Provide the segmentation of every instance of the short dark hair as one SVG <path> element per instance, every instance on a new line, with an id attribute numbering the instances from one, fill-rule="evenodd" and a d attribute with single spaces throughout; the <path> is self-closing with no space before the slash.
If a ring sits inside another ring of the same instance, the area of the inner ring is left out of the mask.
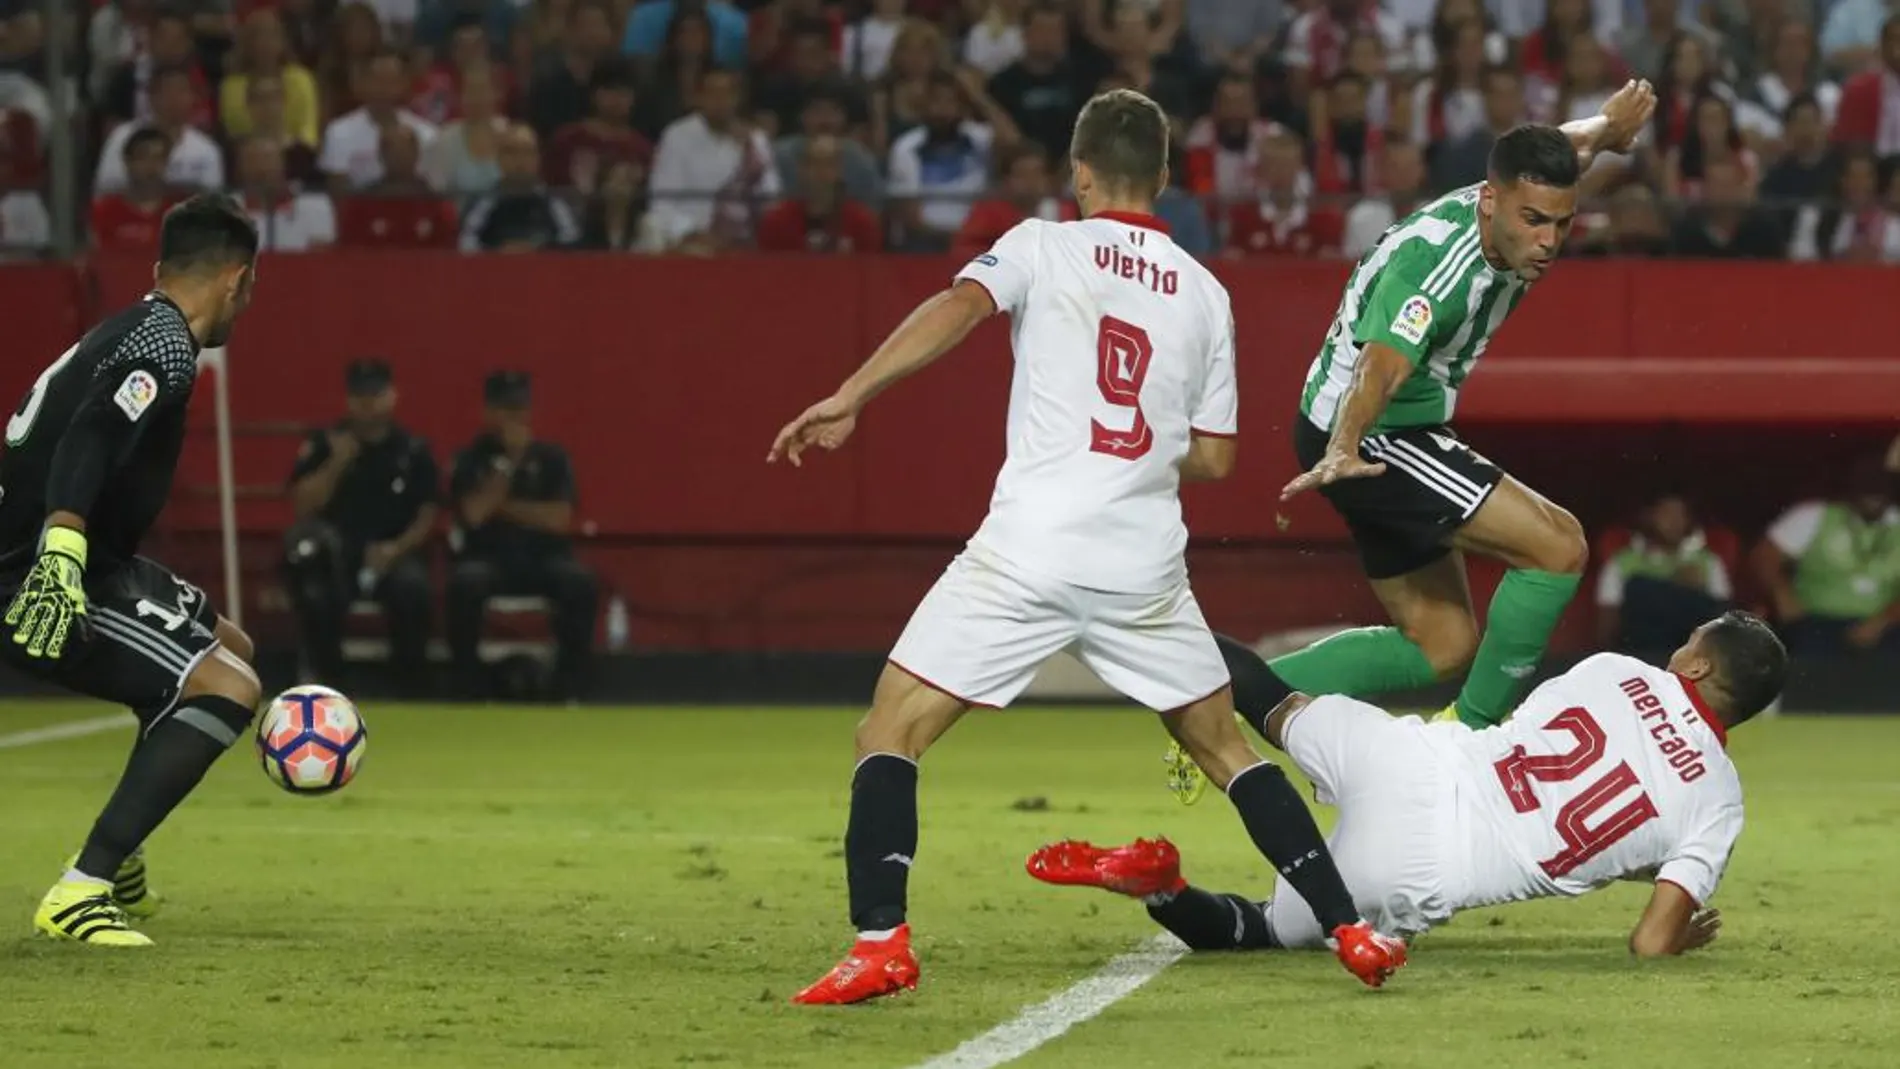
<path id="1" fill-rule="evenodd" d="M 612 57 L 597 63 L 589 84 L 590 92 L 599 92 L 605 90 L 620 90 L 635 92 L 636 78 L 632 67 L 624 58 Z"/>
<path id="2" fill-rule="evenodd" d="M 1501 78 L 1520 84 L 1525 80 L 1523 74 L 1515 67 L 1503 64 L 1493 64 L 1487 66 L 1482 75 L 1481 80 L 1487 87 L 1491 81 Z"/>
<path id="3" fill-rule="evenodd" d="M 1512 185 L 1525 181 L 1553 188 L 1571 188 L 1579 183 L 1581 172 L 1577 151 L 1565 133 L 1555 126 L 1526 124 L 1514 128 L 1497 139 L 1490 153 L 1488 168 L 1489 179 L 1495 184 Z"/>
<path id="4" fill-rule="evenodd" d="M 1083 108 L 1074 127 L 1070 155 L 1075 162 L 1087 164 L 1105 183 L 1149 196 L 1158 195 L 1169 151 L 1169 119 L 1158 103 L 1134 89 L 1113 89 L 1093 97 Z"/>
<path id="5" fill-rule="evenodd" d="M 798 38 L 819 38 L 829 47 L 832 32 L 830 23 L 821 18 L 802 17 L 796 20 L 786 30 L 784 36 L 788 41 Z"/>
<path id="6" fill-rule="evenodd" d="M 1793 96 L 1785 106 L 1781 117 L 1784 123 L 1791 122 L 1796 112 L 1803 109 L 1812 109 L 1818 114 L 1824 116 L 1823 110 L 1818 99 L 1813 93 L 1803 92 Z"/>
<path id="7" fill-rule="evenodd" d="M 170 140 L 166 134 L 156 128 L 142 127 L 133 132 L 122 147 L 122 159 L 129 159 L 139 149 L 149 144 L 156 143 L 162 151 L 169 152 Z"/>
<path id="8" fill-rule="evenodd" d="M 1743 611 L 1730 611 L 1712 622 L 1703 633 L 1702 648 L 1713 661 L 1718 686 L 1729 702 L 1730 726 L 1747 721 L 1776 700 L 1784 687 L 1787 672 L 1788 654 L 1783 644 L 1769 625 L 1759 617 Z"/>
<path id="9" fill-rule="evenodd" d="M 147 79 L 147 93 L 155 93 L 163 81 L 174 79 L 183 79 L 188 87 L 196 91 L 196 85 L 189 67 L 179 64 L 161 65 L 150 72 Z"/>
<path id="10" fill-rule="evenodd" d="M 255 259 L 260 242 L 255 223 L 236 201 L 221 193 L 207 192 L 194 195 L 169 210 L 162 220 L 158 268 L 166 274 L 185 273 L 249 264 Z"/>

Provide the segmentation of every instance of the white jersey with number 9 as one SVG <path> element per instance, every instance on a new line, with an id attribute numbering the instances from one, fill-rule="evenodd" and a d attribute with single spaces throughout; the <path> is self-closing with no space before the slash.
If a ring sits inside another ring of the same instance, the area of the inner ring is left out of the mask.
<path id="1" fill-rule="evenodd" d="M 971 543 L 1026 568 L 1084 588 L 1115 593 L 1156 593 L 1183 582 L 1186 533 L 1178 497 L 1180 466 L 1193 434 L 1233 436 L 1238 424 L 1230 296 L 1209 271 L 1170 240 L 1158 219 L 1107 212 L 1079 222 L 1023 221 L 957 275 L 982 286 L 1013 322 L 1014 369 L 1008 415 L 1007 457 L 995 486 L 989 514 Z"/>

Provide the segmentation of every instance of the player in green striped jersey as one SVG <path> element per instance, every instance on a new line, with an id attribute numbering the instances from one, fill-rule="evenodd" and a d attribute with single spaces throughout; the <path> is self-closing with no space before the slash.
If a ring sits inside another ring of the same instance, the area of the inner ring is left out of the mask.
<path id="1" fill-rule="evenodd" d="M 1608 102 L 1599 116 L 1562 127 L 1521 126 L 1498 138 L 1484 183 L 1452 192 L 1391 227 L 1357 265 L 1302 391 L 1294 444 L 1305 472 L 1286 486 L 1282 501 L 1311 489 L 1323 494 L 1347 522 L 1375 592 L 1396 626 L 1352 630 L 1266 664 L 1241 644 L 1223 640 L 1241 710 L 1249 707 L 1244 680 L 1269 672 L 1298 692 L 1360 696 L 1421 687 L 1470 669 L 1451 714 L 1474 728 L 1498 723 L 1508 714 L 1580 582 L 1588 546 L 1578 520 L 1464 445 L 1449 428 L 1458 393 L 1497 330 L 1557 257 L 1576 212 L 1582 173 L 1599 152 L 1626 152 L 1654 112 L 1655 98 L 1647 82 L 1631 82 Z M 1508 570 L 1491 604 L 1482 640 L 1463 562 L 1467 551 L 1501 560 Z M 1176 761 L 1169 782 L 1188 801 L 1198 792 L 1198 776 Z"/>

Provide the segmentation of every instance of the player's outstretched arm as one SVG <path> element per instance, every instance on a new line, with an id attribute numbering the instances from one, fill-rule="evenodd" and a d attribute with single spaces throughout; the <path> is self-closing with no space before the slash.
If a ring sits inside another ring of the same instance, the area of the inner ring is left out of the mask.
<path id="1" fill-rule="evenodd" d="M 981 284 L 963 279 L 923 302 L 831 396 L 812 406 L 780 431 L 767 456 L 768 464 L 783 458 L 799 466 L 803 450 L 815 444 L 831 451 L 842 446 L 855 428 L 855 420 L 865 404 L 888 387 L 929 365 L 964 339 L 978 324 L 998 310 L 988 291 Z"/>
<path id="2" fill-rule="evenodd" d="M 1303 492 L 1325 486 L 1344 479 L 1373 477 L 1384 473 L 1385 465 L 1366 461 L 1360 454 L 1360 446 L 1366 434 L 1378 421 L 1397 392 L 1414 371 L 1413 361 L 1403 352 L 1381 342 L 1368 342 L 1365 346 L 1350 389 L 1336 418 L 1326 454 L 1312 469 L 1296 478 L 1283 489 L 1280 500 L 1285 501 Z"/>
<path id="3" fill-rule="evenodd" d="M 1719 911 L 1700 908 L 1693 897 L 1682 887 L 1665 879 L 1655 883 L 1651 899 L 1629 939 L 1629 949 L 1634 956 L 1645 958 L 1672 956 L 1706 945 L 1714 939 L 1720 927 Z"/>
<path id="4" fill-rule="evenodd" d="M 1632 150 L 1637 139 L 1652 117 L 1657 103 L 1654 90 L 1646 80 L 1631 80 L 1606 102 L 1599 115 L 1567 123 L 1560 127 L 1578 151 L 1580 164 L 1587 170 L 1600 152 L 1626 153 Z"/>

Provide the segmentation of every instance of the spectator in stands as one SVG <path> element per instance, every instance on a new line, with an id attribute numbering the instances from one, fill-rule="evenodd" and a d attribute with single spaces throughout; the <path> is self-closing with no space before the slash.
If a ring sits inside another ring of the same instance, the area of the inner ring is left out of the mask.
<path id="1" fill-rule="evenodd" d="M 572 247 L 580 238 L 579 224 L 568 204 L 546 188 L 541 179 L 542 168 L 537 140 L 531 128 L 517 123 L 498 133 L 499 180 L 492 191 L 471 202 L 464 216 L 461 243 L 463 252 L 522 252 Z"/>
<path id="2" fill-rule="evenodd" d="M 202 66 L 188 20 L 177 11 L 160 10 L 152 18 L 146 30 L 143 49 L 134 61 L 118 70 L 104 99 L 105 114 L 116 121 L 154 122 L 155 76 L 159 71 L 173 69 L 183 71 L 190 82 L 193 93 L 188 123 L 202 130 L 210 130 L 216 123 L 211 105 L 212 87 Z"/>
<path id="3" fill-rule="evenodd" d="M 117 192 L 125 187 L 124 148 L 131 136 L 142 130 L 155 130 L 165 136 L 170 147 L 165 180 L 173 187 L 189 190 L 213 190 L 223 188 L 225 179 L 222 153 L 213 139 L 190 124 L 197 96 L 189 71 L 174 67 L 154 71 L 149 81 L 153 112 L 150 121 L 121 124 L 105 140 L 94 181 L 94 193 Z"/>
<path id="4" fill-rule="evenodd" d="M 650 254 L 662 251 L 663 243 L 652 222 L 647 192 L 647 173 L 643 163 L 617 157 L 602 164 L 582 220 L 579 250 Z"/>
<path id="5" fill-rule="evenodd" d="M 567 697 L 584 691 L 593 638 L 598 589 L 593 575 L 575 559 L 571 542 L 577 486 L 568 453 L 558 444 L 536 438 L 531 427 L 531 385 L 526 372 L 502 371 L 489 376 L 484 385 L 486 430 L 455 458 L 450 493 L 455 530 L 451 540 L 456 552 L 446 603 L 449 641 L 458 681 L 480 687 L 484 684 L 479 645 L 486 602 L 493 596 L 540 596 L 551 600 L 558 653 L 558 685 Z"/>
<path id="6" fill-rule="evenodd" d="M 988 82 L 988 95 L 1008 114 L 1023 136 L 1040 145 L 1053 159 L 1067 154 L 1071 131 L 1086 97 L 1080 74 L 1070 56 L 1067 13 L 1050 0 L 1040 0 L 1026 15 L 1023 56 L 997 74 Z"/>
<path id="7" fill-rule="evenodd" d="M 962 54 L 963 63 L 986 78 L 992 77 L 1017 61 L 1025 54 L 1024 28 L 1026 0 L 987 0 L 981 17 L 969 29 L 965 37 Z"/>
<path id="8" fill-rule="evenodd" d="M 125 177 L 118 192 L 96 192 L 91 205 L 90 225 L 94 248 L 102 250 L 156 252 L 162 216 L 175 201 L 166 182 L 167 161 L 170 151 L 168 138 L 163 132 L 149 127 L 134 130 L 124 141 L 120 151 L 120 171 Z"/>
<path id="9" fill-rule="evenodd" d="M 1380 168 L 1385 194 L 1360 200 L 1346 214 L 1340 252 L 1347 258 L 1356 260 L 1376 245 L 1386 230 L 1418 209 L 1429 199 L 1423 153 L 1416 144 L 1396 139 L 1385 142 Z"/>
<path id="10" fill-rule="evenodd" d="M 634 163 L 642 176 L 642 187 L 652 159 L 652 144 L 634 129 L 632 119 L 637 98 L 630 67 L 618 59 L 597 66 L 592 91 L 592 112 L 587 118 L 563 126 L 555 135 L 545 154 L 545 177 L 549 184 L 559 189 L 574 188 L 584 196 L 593 194 L 602 171 L 616 162 Z"/>
<path id="11" fill-rule="evenodd" d="M 1831 501 L 1814 501 L 1795 506 L 1775 521 L 1750 557 L 1754 578 L 1772 595 L 1776 616 L 1791 651 L 1797 654 L 1835 654 L 1871 649 L 1900 650 L 1900 565 L 1900 512 L 1893 504 L 1891 477 L 1878 458 L 1869 458 L 1850 469 L 1842 495 Z"/>
<path id="12" fill-rule="evenodd" d="M 1499 66 L 1487 71 L 1485 81 L 1485 124 L 1483 128 L 1465 137 L 1438 146 L 1431 159 L 1431 187 L 1439 192 L 1456 189 L 1484 180 L 1488 171 L 1489 156 L 1496 139 L 1524 119 L 1525 103 L 1522 78 L 1511 68 Z"/>
<path id="13" fill-rule="evenodd" d="M 1527 84 L 1558 85 L 1563 81 L 1568 66 L 1570 51 L 1580 39 L 1589 38 L 1603 44 L 1605 35 L 1597 23 L 1597 9 L 1604 5 L 1589 0 L 1548 0 L 1544 7 L 1543 21 L 1523 37 L 1519 45 L 1518 64 Z M 1507 3 L 1500 6 L 1500 18 L 1505 17 L 1517 4 Z M 1613 7 L 1621 0 L 1610 0 Z M 1507 23 L 1506 34 L 1512 32 Z"/>
<path id="14" fill-rule="evenodd" d="M 318 165 L 327 176 L 334 194 L 340 195 L 376 184 L 385 175 L 381 147 L 390 128 L 399 126 L 409 131 L 423 150 L 437 137 L 437 128 L 400 106 L 406 87 L 406 67 L 400 55 L 387 49 L 375 55 L 364 68 L 357 84 L 357 95 L 363 105 L 331 121 L 326 128 Z"/>
<path id="15" fill-rule="evenodd" d="M 1323 0 L 1295 19 L 1288 29 L 1283 58 L 1296 83 L 1296 91 L 1302 94 L 1330 84 L 1345 68 L 1345 45 L 1354 30 L 1363 30 L 1376 34 L 1382 43 L 1393 73 L 1405 73 L 1410 67 L 1405 48 L 1407 34 L 1403 23 L 1384 10 L 1375 0 Z"/>
<path id="16" fill-rule="evenodd" d="M 1814 0 L 1712 0 L 1704 4 L 1704 19 L 1718 38 L 1718 52 L 1739 83 L 1752 84 L 1773 67 L 1780 29 L 1790 24 L 1798 24 L 1807 30 L 1808 50 L 1819 61 L 1813 45 Z M 1785 101 L 1769 109 L 1778 114 L 1785 106 Z"/>
<path id="17" fill-rule="evenodd" d="M 1849 148 L 1840 162 L 1833 196 L 1823 203 L 1804 205 L 1796 215 L 1789 257 L 1795 261 L 1900 262 L 1900 209 L 1881 203 L 1881 166 L 1867 149 Z M 1889 174 L 1900 173 L 1900 167 L 1892 167 Z"/>
<path id="18" fill-rule="evenodd" d="M 1698 258 L 1743 259 L 1781 259 L 1788 243 L 1775 215 L 1758 205 L 1753 184 L 1734 160 L 1716 160 L 1705 163 L 1701 200 L 1686 210 L 1675 231 L 1673 246 L 1679 255 Z"/>
<path id="19" fill-rule="evenodd" d="M 1616 51 L 1635 77 L 1648 79 L 1660 89 L 1679 62 L 1678 52 L 1684 40 L 1693 41 L 1705 72 L 1713 69 L 1710 59 L 1719 44 L 1713 34 L 1696 20 L 1689 4 L 1676 0 L 1642 0 L 1643 16 L 1641 21 L 1627 24 L 1615 40 Z M 1678 92 L 1690 98 L 1703 87 L 1678 85 Z"/>
<path id="20" fill-rule="evenodd" d="M 1809 24 L 1795 19 L 1785 19 L 1776 30 L 1769 68 L 1752 81 L 1753 97 L 1763 108 L 1777 116 L 1783 116 L 1796 99 L 1809 96 L 1818 104 L 1825 125 L 1832 125 L 1838 112 L 1842 93 L 1841 87 L 1825 77 L 1821 69 L 1813 29 Z"/>
<path id="21" fill-rule="evenodd" d="M 1048 156 L 1039 145 L 1023 141 L 1000 154 L 1000 181 L 995 195 L 975 203 L 953 243 L 953 253 L 960 258 L 974 257 L 990 248 L 1011 229 L 1028 218 L 1056 221 L 1076 219 L 1078 215 L 1073 206 L 1057 198 Z"/>
<path id="22" fill-rule="evenodd" d="M 375 182 L 356 191 L 355 196 L 378 198 L 435 198 L 435 192 L 421 173 L 421 144 L 413 129 L 398 123 L 383 130 L 378 143 L 378 158 L 382 174 Z"/>
<path id="23" fill-rule="evenodd" d="M 1848 144 L 1867 146 L 1883 157 L 1900 154 L 1900 12 L 1887 20 L 1879 36 L 1880 49 L 1878 66 L 1852 76 L 1843 87 L 1840 107 L 1834 130 L 1835 140 Z"/>
<path id="24" fill-rule="evenodd" d="M 1365 87 L 1366 99 L 1364 108 L 1367 125 L 1381 131 L 1392 129 L 1401 131 L 1409 128 L 1409 112 L 1395 116 L 1393 101 L 1393 87 L 1398 80 L 1391 76 L 1385 47 L 1377 34 L 1366 30 L 1355 30 L 1349 38 L 1345 50 L 1344 69 L 1339 77 L 1356 76 Z M 1400 95 L 1401 109 L 1409 104 L 1409 98 Z"/>
<path id="25" fill-rule="evenodd" d="M 938 75 L 948 73 L 947 50 L 941 33 L 936 26 L 918 19 L 906 21 L 894 42 L 890 61 L 882 79 L 873 85 L 871 93 L 872 129 L 872 147 L 886 155 L 897 140 L 922 124 L 932 81 Z"/>
<path id="26" fill-rule="evenodd" d="M 1785 151 L 1768 169 L 1760 184 L 1760 193 L 1764 201 L 1783 216 L 1784 222 L 1793 223 L 1798 203 L 1822 198 L 1835 190 L 1838 162 L 1828 145 L 1828 128 L 1821 105 L 1811 96 L 1802 95 L 1791 100 L 1782 114 Z"/>
<path id="27" fill-rule="evenodd" d="M 1280 30 L 1293 6 L 1285 0 L 1185 0 L 1186 29 L 1203 64 L 1227 73 L 1244 74 L 1251 78 L 1258 61 L 1269 55 Z"/>
<path id="28" fill-rule="evenodd" d="M 888 189 L 906 252 L 946 251 L 971 210 L 973 200 L 987 187 L 995 138 L 991 126 L 970 119 L 962 86 L 952 74 L 940 73 L 932 78 L 923 124 L 896 140 L 890 152 Z"/>
<path id="29" fill-rule="evenodd" d="M 761 124 L 770 126 L 768 133 L 773 137 L 797 130 L 807 100 L 817 93 L 844 101 L 851 125 L 858 126 L 868 120 L 867 108 L 854 85 L 840 75 L 832 46 L 831 28 L 824 21 L 808 20 L 791 25 L 787 36 L 788 62 L 786 71 L 764 83 L 758 97 L 766 106 L 759 111 Z"/>
<path id="30" fill-rule="evenodd" d="M 669 125 L 655 152 L 652 184 L 656 225 L 668 248 L 713 251 L 742 244 L 749 238 L 753 222 L 768 202 L 777 197 L 782 187 L 770 147 L 762 132 L 741 123 L 741 89 L 737 75 L 714 68 L 703 76 L 696 112 Z"/>
<path id="31" fill-rule="evenodd" d="M 775 166 L 781 175 L 796 175 L 802 173 L 804 155 L 810 142 L 821 137 L 834 139 L 840 150 L 845 193 L 848 198 L 875 211 L 881 207 L 884 198 L 883 179 L 878 161 L 860 140 L 846 136 L 849 122 L 845 101 L 829 92 L 819 91 L 807 96 L 798 132 L 778 138 L 774 145 Z"/>
<path id="32" fill-rule="evenodd" d="M 1512 51 L 1512 42 L 1499 31 L 1482 0 L 1403 0 L 1392 5 L 1392 10 L 1406 26 L 1409 35 L 1410 69 L 1421 74 L 1435 70 L 1445 55 L 1454 49 L 1458 28 L 1467 22 L 1477 22 L 1482 29 L 1483 57 L 1479 71 L 1486 65 L 1510 61 Z"/>
<path id="33" fill-rule="evenodd" d="M 1681 142 L 1694 126 L 1694 104 L 1705 96 L 1718 95 L 1725 99 L 1733 98 L 1730 89 L 1713 76 L 1706 44 L 1699 38 L 1687 32 L 1672 37 L 1667 51 L 1668 61 L 1664 78 L 1655 84 L 1658 100 L 1654 115 L 1650 151 L 1658 157 Z"/>
<path id="34" fill-rule="evenodd" d="M 1474 19 L 1461 22 L 1451 29 L 1447 48 L 1440 50 L 1436 68 L 1431 76 L 1418 82 L 1412 91 L 1410 137 L 1416 144 L 1425 145 L 1463 138 L 1483 128 L 1485 121 L 1483 79 L 1486 68 L 1485 43 L 1486 32 L 1484 24 Z"/>
<path id="35" fill-rule="evenodd" d="M 758 248 L 765 252 L 842 254 L 879 252 L 883 246 L 881 221 L 868 207 L 852 199 L 844 179 L 844 140 L 834 136 L 811 137 L 802 154 L 799 166 L 797 195 L 786 199 L 764 215 L 759 225 Z"/>
<path id="36" fill-rule="evenodd" d="M 319 87 L 321 91 L 322 82 L 318 68 L 331 12 L 318 0 L 281 0 L 277 6 L 283 22 L 291 53 L 298 61 L 319 75 Z"/>
<path id="37" fill-rule="evenodd" d="M 1557 84 L 1547 106 L 1541 109 L 1540 120 L 1556 125 L 1590 118 L 1598 114 L 1620 85 L 1619 71 L 1601 43 L 1595 37 L 1585 34 L 1572 41 L 1566 50 L 1561 82 Z"/>
<path id="38" fill-rule="evenodd" d="M 1077 13 L 1084 38 L 1110 59 L 1110 69 L 1118 68 L 1118 53 L 1126 49 L 1132 54 L 1132 43 L 1123 34 L 1134 29 L 1136 23 L 1119 21 L 1124 12 L 1132 8 L 1140 10 L 1145 17 L 1140 21 L 1142 46 L 1149 57 L 1171 56 L 1177 49 L 1183 29 L 1183 5 L 1177 0 L 1132 0 L 1126 4 L 1118 0 L 1075 0 L 1072 6 Z"/>
<path id="39" fill-rule="evenodd" d="M 869 82 L 875 82 L 883 78 L 888 68 L 898 36 L 908 21 L 906 17 L 907 0 L 871 0 L 870 9 L 867 15 L 844 29 L 840 51 L 843 70 L 850 76 Z"/>
<path id="40" fill-rule="evenodd" d="M 439 128 L 467 115 L 462 100 L 464 80 L 474 71 L 485 81 L 483 91 L 491 95 L 490 113 L 506 114 L 512 111 L 513 83 L 507 68 L 496 64 L 492 59 L 490 43 L 479 17 L 465 17 L 452 28 L 447 58 L 436 62 L 423 64 L 411 79 L 406 105 L 409 111 Z"/>
<path id="41" fill-rule="evenodd" d="M 1733 165 L 1750 187 L 1757 184 L 1759 163 L 1754 153 L 1747 148 L 1730 104 L 1720 96 L 1710 93 L 1698 98 L 1692 107 L 1690 128 L 1680 142 L 1664 153 L 1662 191 L 1665 197 L 1692 201 L 1701 199 L 1708 166 L 1719 162 Z"/>
<path id="42" fill-rule="evenodd" d="M 296 62 L 290 53 L 282 19 L 273 7 L 259 7 L 251 10 L 245 17 L 235 57 L 219 87 L 219 112 L 225 136 L 236 140 L 257 132 L 273 136 L 288 135 L 313 150 L 319 145 L 321 111 L 316 79 L 309 69 Z M 261 78 L 274 79 L 282 100 L 282 130 L 257 130 L 250 108 L 252 80 Z"/>
<path id="43" fill-rule="evenodd" d="M 349 112 L 361 104 L 358 93 L 372 63 L 385 51 L 382 23 L 373 6 L 363 0 L 349 0 L 336 7 L 324 37 L 326 42 L 316 70 L 322 100 L 327 114 L 333 116 Z"/>
<path id="44" fill-rule="evenodd" d="M 1303 147 L 1297 136 L 1281 127 L 1266 140 L 1261 149 L 1257 182 L 1257 200 L 1232 206 L 1227 215 L 1226 255 L 1233 256 L 1323 256 L 1338 255 L 1342 236 L 1342 221 L 1338 212 L 1315 200 L 1315 180 L 1305 166 Z"/>
<path id="45" fill-rule="evenodd" d="M 1369 194 L 1378 192 L 1377 160 L 1384 140 L 1384 131 L 1370 122 L 1367 112 L 1369 86 L 1363 77 L 1349 71 L 1336 77 L 1327 91 L 1314 93 L 1309 97 L 1309 108 L 1314 179 L 1320 192 L 1329 195 L 1344 193 Z"/>
<path id="46" fill-rule="evenodd" d="M 37 189 L 22 188 L 16 167 L 16 155 L 13 144 L 0 126 L 0 260 L 9 262 L 33 258 L 47 251 L 52 243 L 52 219 Z"/>
<path id="47" fill-rule="evenodd" d="M 323 176 L 317 165 L 316 143 L 306 143 L 290 132 L 287 124 L 284 80 L 274 74 L 258 74 L 246 77 L 246 106 L 250 136 L 265 138 L 278 145 L 283 153 L 285 170 L 291 181 L 299 185 L 322 185 Z M 239 139 L 233 139 L 225 145 L 227 172 L 233 173 L 237 170 L 236 150 Z"/>
<path id="48" fill-rule="evenodd" d="M 1687 502 L 1677 494 L 1665 494 L 1643 509 L 1627 545 L 1604 560 L 1599 573 L 1596 591 L 1598 646 L 1639 655 L 1664 654 L 1679 647 L 1694 629 L 1727 610 L 1734 593 L 1727 565 L 1710 547 L 1708 538 Z"/>
<path id="49" fill-rule="evenodd" d="M 259 230 L 259 250 L 266 252 L 300 253 L 326 248 L 337 241 L 337 220 L 329 196 L 317 191 L 300 192 L 293 187 L 285 170 L 283 146 L 259 134 L 239 142 L 238 156 L 239 197 Z"/>
<path id="50" fill-rule="evenodd" d="M 498 61 L 501 47 L 518 38 L 526 45 L 530 26 L 529 8 L 532 0 L 423 0 L 378 0 L 378 2 L 417 6 L 413 28 L 412 43 L 416 52 L 426 50 L 433 55 L 454 54 L 456 35 L 465 27 L 479 28 L 481 38 L 488 44 L 478 58 L 492 62 Z M 565 15 L 571 0 L 563 0 L 561 14 Z"/>
<path id="51" fill-rule="evenodd" d="M 826 36 L 826 53 L 835 65 L 842 41 L 844 15 L 834 0 L 766 0 L 762 3 L 753 0 L 748 18 L 748 63 L 751 70 L 764 77 L 775 77 L 789 70 L 793 62 L 791 34 L 793 28 L 808 24 L 824 26 Z"/>
<path id="52" fill-rule="evenodd" d="M 1887 36 L 1900 24 L 1900 14 L 1891 0 L 1837 0 L 1830 9 L 1822 31 L 1820 45 L 1829 65 L 1836 70 L 1850 73 L 1867 70 L 1884 58 L 1892 66 L 1892 55 Z"/>
<path id="53" fill-rule="evenodd" d="M 527 94 L 527 119 L 541 137 L 554 137 L 558 131 L 592 114 L 594 80 L 600 65 L 614 53 L 613 14 L 605 0 L 577 0 L 565 19 L 558 54 L 544 59 L 534 75 Z"/>
<path id="54" fill-rule="evenodd" d="M 636 6 L 627 19 L 622 51 L 627 55 L 642 60 L 654 60 L 660 56 L 676 21 L 685 15 L 703 18 L 711 31 L 711 53 L 717 65 L 727 68 L 743 68 L 747 59 L 748 22 L 745 16 L 735 5 L 724 0 L 648 0 Z"/>
<path id="55" fill-rule="evenodd" d="M 290 496 L 297 520 L 286 534 L 283 571 L 297 618 L 307 670 L 320 679 L 341 680 L 343 625 L 351 604 L 360 599 L 375 600 L 385 617 L 393 667 L 402 691 L 420 695 L 426 671 L 426 648 L 433 610 L 428 551 L 438 514 L 439 473 L 430 445 L 395 421 L 397 395 L 388 363 L 373 357 L 353 361 L 346 371 L 346 415 L 331 428 L 312 432 L 303 443 L 289 479 Z"/>
<path id="56" fill-rule="evenodd" d="M 1209 220 L 1207 205 L 1199 198 L 1188 192 L 1181 184 L 1187 168 L 1181 146 L 1177 143 L 1170 146 L 1169 185 L 1161 191 L 1154 208 L 1154 213 L 1166 226 L 1170 236 L 1177 246 L 1192 256 L 1202 259 L 1212 255 L 1217 247 Z M 1058 184 L 1065 184 L 1067 179 L 1061 179 Z"/>
<path id="57" fill-rule="evenodd" d="M 1647 258 L 1668 256 L 1672 251 L 1670 226 L 1652 190 L 1647 185 L 1631 184 L 1618 190 L 1611 198 L 1608 227 L 1586 234 L 1578 251 L 1578 255 Z"/>
<path id="58" fill-rule="evenodd" d="M 483 62 L 461 71 L 460 101 L 463 117 L 443 128 L 423 152 L 421 173 L 432 188 L 458 199 L 480 196 L 495 188 L 501 177 L 499 141 L 511 124 L 502 109 L 496 69 Z"/>
<path id="59" fill-rule="evenodd" d="M 1252 198 L 1256 192 L 1256 178 L 1260 148 L 1277 128 L 1259 115 L 1254 79 L 1251 74 L 1225 73 L 1216 85 L 1211 113 L 1193 124 L 1186 139 L 1186 187 L 1195 193 L 1214 198 L 1225 210 L 1228 205 Z"/>
<path id="60" fill-rule="evenodd" d="M 647 90 L 641 94 L 635 122 L 644 136 L 657 140 L 668 126 L 687 115 L 693 108 L 707 76 L 720 68 L 713 60 L 711 23 L 702 12 L 683 11 L 673 22 L 664 43 L 664 50 L 650 77 L 646 79 Z"/>
<path id="61" fill-rule="evenodd" d="M 1116 7 L 1111 21 L 1108 51 L 1113 69 L 1126 77 L 1134 88 L 1153 99 L 1170 117 L 1183 118 L 1192 114 L 1192 86 L 1189 76 L 1166 55 L 1158 54 L 1155 46 L 1158 16 L 1140 4 L 1124 3 Z"/>

